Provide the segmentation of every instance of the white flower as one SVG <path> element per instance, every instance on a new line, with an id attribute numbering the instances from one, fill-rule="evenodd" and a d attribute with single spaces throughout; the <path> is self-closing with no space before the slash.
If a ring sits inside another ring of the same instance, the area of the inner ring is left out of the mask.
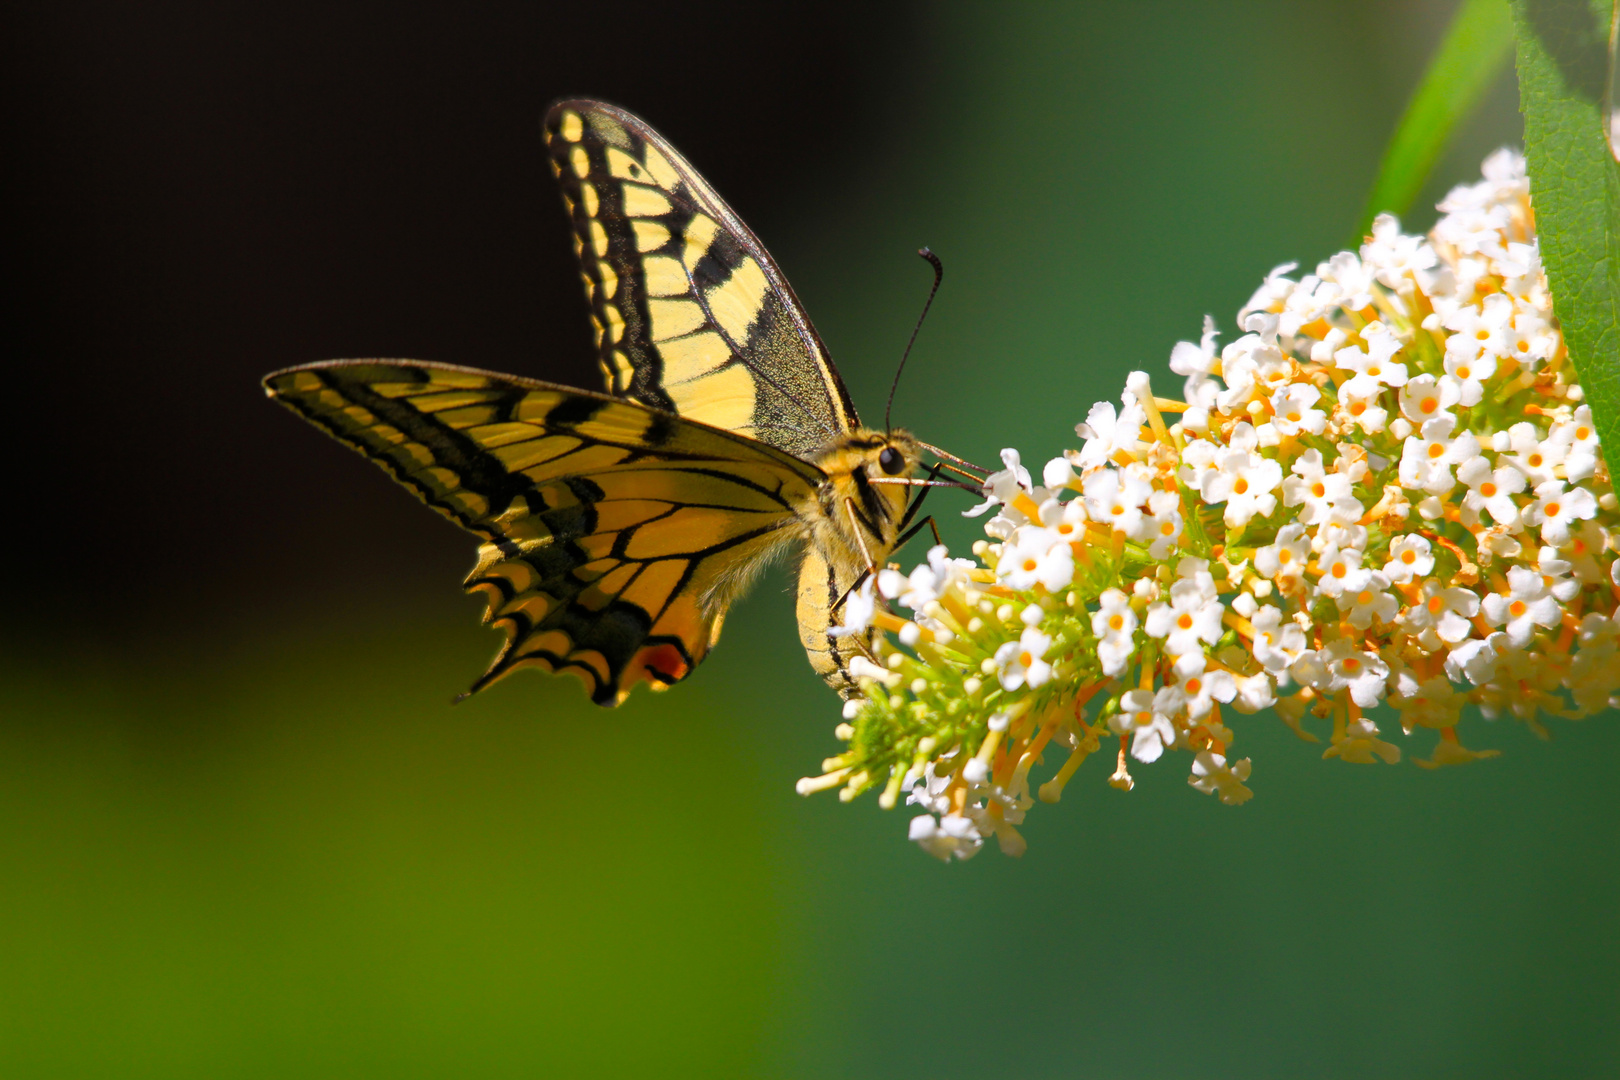
<path id="1" fill-rule="evenodd" d="M 1562 463 L 1568 451 L 1568 444 L 1542 439 L 1534 426 L 1528 422 L 1521 422 L 1513 425 L 1507 432 L 1512 463 L 1526 476 L 1532 486 L 1538 486 L 1556 478 L 1554 470 Z"/>
<path id="2" fill-rule="evenodd" d="M 1380 622 L 1392 622 L 1399 608 L 1399 601 L 1387 591 L 1391 580 L 1381 571 L 1371 571 L 1364 587 L 1353 592 L 1346 590 L 1335 599 L 1350 625 L 1363 629 L 1371 627 L 1375 619 Z"/>
<path id="3" fill-rule="evenodd" d="M 1381 323 L 1371 323 L 1362 329 L 1361 335 L 1366 347 L 1351 346 L 1339 350 L 1333 354 L 1333 363 L 1336 368 L 1355 372 L 1354 376 L 1343 385 L 1341 393 L 1366 397 L 1376 394 L 1386 387 L 1403 387 L 1408 381 L 1408 366 L 1392 361 L 1404 344 Z"/>
<path id="4" fill-rule="evenodd" d="M 1444 496 L 1456 485 L 1451 470 L 1452 466 L 1479 456 L 1479 445 L 1473 435 L 1466 431 L 1452 437 L 1458 420 L 1451 414 L 1442 414 L 1423 423 L 1420 435 L 1410 436 L 1404 440 L 1399 472 L 1402 487 L 1420 489 L 1434 495 Z M 1420 381 L 1415 379 L 1407 385 L 1409 389 Z"/>
<path id="5" fill-rule="evenodd" d="M 1567 542 L 1575 522 L 1592 518 L 1597 512 L 1597 503 L 1591 492 L 1582 486 L 1567 490 L 1563 481 L 1553 480 L 1538 485 L 1535 489 L 1536 503 L 1527 509 L 1525 519 L 1528 524 L 1539 525 L 1544 544 L 1560 545 Z"/>
<path id="6" fill-rule="evenodd" d="M 1051 638 L 1035 627 L 1026 627 L 1018 641 L 1003 643 L 993 656 L 1000 682 L 1004 690 L 1013 691 L 1026 685 L 1031 689 L 1038 688 L 1051 678 L 1052 667 L 1043 659 L 1051 646 Z"/>
<path id="7" fill-rule="evenodd" d="M 1315 386 L 1308 383 L 1289 383 L 1275 392 L 1271 399 L 1275 415 L 1273 421 L 1281 435 L 1296 436 L 1302 433 L 1323 434 L 1326 422 L 1326 414 L 1314 407 L 1321 398 L 1321 393 Z"/>
<path id="8" fill-rule="evenodd" d="M 1388 665 L 1375 653 L 1361 651 L 1349 640 L 1337 639 L 1320 650 L 1307 650 L 1291 665 L 1291 673 L 1298 681 L 1323 693 L 1335 693 L 1343 689 L 1349 689 L 1352 701 L 1365 709 L 1376 705 L 1385 695 Z"/>
<path id="9" fill-rule="evenodd" d="M 1165 646 L 1167 652 L 1176 657 L 1201 650 L 1200 641 L 1211 645 L 1220 638 L 1224 608 L 1216 596 L 1207 596 L 1198 581 L 1183 578 L 1172 585 L 1169 604 L 1159 603 L 1149 608 L 1144 628 L 1150 636 L 1166 639 Z"/>
<path id="10" fill-rule="evenodd" d="M 1170 715 L 1181 710 L 1183 697 L 1174 687 L 1162 687 L 1157 694 L 1145 689 L 1134 689 L 1123 695 L 1119 711 L 1109 718 L 1110 727 L 1118 735 L 1132 735 L 1131 756 L 1146 764 L 1158 759 L 1166 748 L 1176 743 L 1176 733 Z"/>
<path id="11" fill-rule="evenodd" d="M 1317 587 L 1322 595 L 1336 598 L 1346 591 L 1355 592 L 1365 588 L 1370 578 L 1370 571 L 1360 568 L 1364 552 L 1355 548 L 1343 548 L 1330 547 L 1322 552 L 1318 562 L 1321 572 Z"/>
<path id="12" fill-rule="evenodd" d="M 1122 591 L 1110 588 L 1100 595 L 1100 609 L 1091 615 L 1092 632 L 1099 640 L 1097 654 L 1106 675 L 1119 675 L 1124 671 L 1134 651 L 1134 634 L 1138 625 L 1136 613 L 1130 606 L 1129 597 Z"/>
<path id="13" fill-rule="evenodd" d="M 868 628 L 877 606 L 877 601 L 874 592 L 876 581 L 869 575 L 862 586 L 849 594 L 844 602 L 844 624 L 830 627 L 827 632 L 830 637 L 841 637 L 863 632 Z"/>
<path id="14" fill-rule="evenodd" d="M 1458 683 L 1465 679 L 1477 686 L 1485 686 L 1495 679 L 1498 661 L 1497 644 L 1499 640 L 1505 641 L 1506 634 L 1496 633 L 1485 639 L 1473 639 L 1464 641 L 1452 649 L 1446 659 L 1445 666 L 1448 677 Z"/>
<path id="15" fill-rule="evenodd" d="M 1561 442 L 1568 447 L 1564 462 L 1565 476 L 1572 484 L 1591 478 L 1595 469 L 1599 440 L 1588 406 L 1582 405 L 1575 410 L 1573 419 L 1555 424 L 1549 441 Z"/>
<path id="16" fill-rule="evenodd" d="M 1268 396 L 1273 385 L 1287 380 L 1293 364 L 1274 343 L 1259 334 L 1249 333 L 1230 343 L 1222 349 L 1222 377 L 1228 388 L 1217 396 L 1217 404 L 1224 410 L 1238 410 L 1257 390 Z"/>
<path id="17" fill-rule="evenodd" d="M 1206 477 L 1203 493 L 1206 502 L 1212 504 L 1227 503 L 1223 519 L 1228 528 L 1242 527 L 1256 514 L 1268 518 L 1277 508 L 1277 499 L 1273 493 L 1281 483 L 1282 471 L 1278 463 L 1249 450 L 1234 449 L 1223 455 L 1217 463 L 1216 471 Z"/>
<path id="18" fill-rule="evenodd" d="M 1469 491 L 1464 497 L 1462 509 L 1476 518 L 1480 510 L 1488 511 L 1494 523 L 1512 528 L 1518 525 L 1520 516 L 1517 504 L 1511 496 L 1524 490 L 1526 486 L 1525 476 L 1511 465 L 1504 465 L 1493 470 L 1490 461 L 1482 454 L 1462 462 L 1457 471 L 1457 479 L 1469 487 Z"/>
<path id="19" fill-rule="evenodd" d="M 1174 492 L 1158 491 L 1149 496 L 1149 510 L 1152 516 L 1144 519 L 1143 530 L 1150 543 L 1149 552 L 1150 557 L 1157 560 L 1167 560 L 1176 547 L 1184 529 L 1184 524 L 1180 511 L 1180 497 Z"/>
<path id="20" fill-rule="evenodd" d="M 1538 556 L 1537 568 L 1542 574 L 1544 583 L 1555 600 L 1562 604 L 1571 602 L 1581 592 L 1581 582 L 1568 576 L 1572 568 L 1572 563 L 1559 557 L 1559 549 L 1549 546 L 1541 547 Z"/>
<path id="21" fill-rule="evenodd" d="M 984 483 L 982 493 L 987 501 L 962 513 L 965 517 L 976 517 L 997 504 L 1009 504 L 1022 492 L 1027 493 L 1032 490 L 1030 475 L 1027 469 L 1021 465 L 1019 452 L 1015 449 L 1005 448 L 1001 452 L 1004 469 L 991 474 Z"/>
<path id="22" fill-rule="evenodd" d="M 953 857 L 964 860 L 976 854 L 983 844 L 983 838 L 971 819 L 963 815 L 947 814 L 937 820 L 931 815 L 921 815 L 912 819 L 909 826 L 908 839 L 919 844 L 924 851 L 944 861 L 948 861 Z"/>
<path id="23" fill-rule="evenodd" d="M 1234 707 L 1239 711 L 1248 714 L 1252 714 L 1276 705 L 1275 687 L 1271 677 L 1265 671 L 1249 676 L 1238 676 L 1234 678 L 1236 694 L 1233 700 Z"/>
<path id="24" fill-rule="evenodd" d="M 1520 308 L 1515 313 L 1511 327 L 1507 328 L 1503 336 L 1503 357 L 1517 362 L 1529 370 L 1534 371 L 1557 351 L 1559 338 L 1548 322 L 1535 313 Z"/>
<path id="25" fill-rule="evenodd" d="M 1305 650 L 1306 640 L 1303 630 L 1291 621 L 1284 624 L 1281 609 L 1270 605 L 1263 605 L 1250 621 L 1254 630 L 1253 651 L 1256 660 L 1268 671 L 1275 675 L 1287 670 Z"/>
<path id="26" fill-rule="evenodd" d="M 1238 688 L 1232 673 L 1223 669 L 1207 670 L 1207 659 L 1203 652 L 1195 650 L 1180 655 L 1174 665 L 1175 683 L 1185 696 L 1187 716 L 1195 721 L 1212 711 L 1214 701 L 1231 702 L 1237 694 Z"/>
<path id="27" fill-rule="evenodd" d="M 1279 311 L 1294 289 L 1296 283 L 1285 276 L 1298 268 L 1298 262 L 1288 262 L 1274 267 L 1268 274 L 1261 286 L 1239 312 L 1238 320 L 1241 325 L 1249 314 L 1256 312 L 1266 312 Z"/>
<path id="28" fill-rule="evenodd" d="M 1298 456 L 1290 468 L 1295 475 L 1283 480 L 1284 506 L 1303 506 L 1297 521 L 1305 525 L 1326 523 L 1351 524 L 1363 516 L 1364 508 L 1353 496 L 1350 477 L 1342 473 L 1326 473 L 1319 449 L 1311 448 Z"/>
<path id="29" fill-rule="evenodd" d="M 1376 271 L 1377 278 L 1383 285 L 1398 292 L 1412 289 L 1413 282 L 1408 278 L 1435 266 L 1438 261 L 1435 251 L 1422 237 L 1401 234 L 1398 221 L 1392 214 L 1379 214 L 1373 223 L 1371 239 L 1362 245 L 1360 252 L 1362 260 Z"/>
<path id="30" fill-rule="evenodd" d="M 1082 482 L 1086 509 L 1093 520 L 1110 528 L 1130 534 L 1141 528 L 1142 506 L 1152 493 L 1152 488 L 1127 470 L 1102 468 L 1088 474 Z"/>
<path id="31" fill-rule="evenodd" d="M 1437 380 L 1433 375 L 1423 374 L 1410 379 L 1400 390 L 1398 400 L 1403 417 L 1412 423 L 1423 425 L 1445 415 L 1447 410 L 1460 402 L 1461 392 L 1458 382 L 1452 376 L 1442 376 Z"/>
<path id="32" fill-rule="evenodd" d="M 1488 623 L 1493 626 L 1504 626 L 1508 641 L 1516 647 L 1523 648 L 1530 642 L 1535 626 L 1550 627 L 1561 621 L 1557 601 L 1548 591 L 1543 575 L 1525 567 L 1512 567 L 1506 572 L 1510 592 L 1506 595 L 1495 593 L 1487 594 L 1483 600 L 1483 612 Z"/>
<path id="33" fill-rule="evenodd" d="M 1222 803 L 1233 806 L 1240 805 L 1252 797 L 1253 793 L 1244 783 L 1250 776 L 1252 767 L 1250 759 L 1244 758 L 1228 766 L 1226 758 L 1222 755 L 1206 750 L 1198 753 L 1195 757 L 1189 782 L 1192 787 L 1205 794 L 1217 794 Z"/>
<path id="34" fill-rule="evenodd" d="M 1383 390 L 1381 386 L 1359 386 L 1352 388 L 1353 380 L 1339 389 L 1340 408 L 1350 421 L 1361 428 L 1367 435 L 1374 435 L 1383 431 L 1388 424 L 1389 414 L 1378 402 Z"/>
<path id="35" fill-rule="evenodd" d="M 1184 341 L 1177 342 L 1172 349 L 1169 364 L 1172 371 L 1183 376 L 1209 376 L 1213 374 L 1217 356 L 1214 345 L 1217 332 L 1214 320 L 1211 316 L 1205 315 L 1202 335 L 1199 345 Z"/>
<path id="36" fill-rule="evenodd" d="M 1451 644 L 1461 642 L 1469 636 L 1473 628 L 1471 621 L 1480 611 L 1480 599 L 1474 591 L 1460 587 L 1446 587 L 1438 579 L 1430 578 L 1422 581 L 1422 597 L 1403 614 L 1401 622 L 1422 639 L 1430 630 L 1441 641 Z M 1431 644 L 1426 646 L 1432 650 L 1436 647 Z"/>
<path id="37" fill-rule="evenodd" d="M 1297 581 L 1303 576 L 1310 555 L 1311 545 L 1303 524 L 1291 523 L 1279 529 L 1274 543 L 1257 549 L 1254 556 L 1254 565 L 1257 572 L 1281 584 L 1287 581 Z"/>
<path id="38" fill-rule="evenodd" d="M 1444 361 L 1445 373 L 1457 382 L 1459 390 L 1459 404 L 1469 408 L 1480 403 L 1484 394 L 1484 380 L 1490 379 L 1496 373 L 1497 363 L 1495 356 L 1485 351 L 1474 357 L 1465 357 L 1454 352 L 1448 348 Z M 1450 340 L 1456 340 L 1459 334 Z"/>
<path id="39" fill-rule="evenodd" d="M 1092 405 L 1086 421 L 1076 426 L 1076 433 L 1087 441 L 1079 456 L 1078 464 L 1084 469 L 1110 462 L 1121 451 L 1133 453 L 1140 438 L 1140 429 L 1146 422 L 1146 412 L 1134 400 L 1117 411 L 1111 403 L 1101 401 Z"/>
<path id="40" fill-rule="evenodd" d="M 1016 531 L 1011 542 L 1004 546 L 996 568 L 998 577 L 1010 588 L 1021 591 L 1031 589 L 1038 583 L 1054 592 L 1067 586 L 1073 578 L 1073 551 L 1055 530 L 1031 525 L 1022 527 Z"/>
<path id="41" fill-rule="evenodd" d="M 1429 573 L 1434 565 L 1430 541 L 1421 535 L 1410 533 L 1398 536 L 1389 546 L 1389 559 L 1383 570 L 1391 582 L 1402 584 Z"/>
<path id="42" fill-rule="evenodd" d="M 1453 363 L 1474 365 L 1475 378 L 1486 379 L 1495 372 L 1497 359 L 1507 352 L 1506 335 L 1514 313 L 1514 305 L 1510 297 L 1498 293 L 1487 296 L 1479 306 L 1464 304 L 1444 319 L 1442 324 L 1454 332 L 1446 340 L 1447 373 L 1458 375 L 1452 368 Z"/>

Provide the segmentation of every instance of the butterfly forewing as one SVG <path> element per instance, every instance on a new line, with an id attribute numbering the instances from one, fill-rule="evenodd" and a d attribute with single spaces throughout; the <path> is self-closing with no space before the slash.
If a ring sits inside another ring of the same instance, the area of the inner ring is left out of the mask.
<path id="1" fill-rule="evenodd" d="M 803 457 L 857 426 L 856 412 L 818 336 L 767 251 L 682 156 L 638 117 L 596 101 L 565 101 L 553 107 L 545 120 L 549 153 L 569 207 L 595 330 L 601 366 L 610 393 L 766 442 Z"/>
<path id="2" fill-rule="evenodd" d="M 597 703 L 615 704 L 642 680 L 659 688 L 686 677 L 713 644 L 724 609 L 753 568 L 793 536 L 794 508 L 811 498 L 822 477 L 817 468 L 768 446 L 622 400 L 498 374 L 415 362 L 355 361 L 311 365 L 272 374 L 264 381 L 269 394 L 380 465 L 430 505 L 486 540 L 466 587 L 489 600 L 485 619 L 506 630 L 508 641 L 475 690 L 524 665 L 578 674 Z"/>

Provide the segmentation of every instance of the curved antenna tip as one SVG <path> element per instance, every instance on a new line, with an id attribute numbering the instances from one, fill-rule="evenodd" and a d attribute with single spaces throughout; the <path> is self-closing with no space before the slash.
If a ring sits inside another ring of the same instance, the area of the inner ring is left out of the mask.
<path id="1" fill-rule="evenodd" d="M 910 353 L 942 282 L 943 274 L 942 260 L 925 245 L 916 253 L 929 263 L 934 271 L 934 281 L 894 376 L 885 411 L 885 432 L 892 431 L 891 415 L 893 399 L 903 370 Z"/>

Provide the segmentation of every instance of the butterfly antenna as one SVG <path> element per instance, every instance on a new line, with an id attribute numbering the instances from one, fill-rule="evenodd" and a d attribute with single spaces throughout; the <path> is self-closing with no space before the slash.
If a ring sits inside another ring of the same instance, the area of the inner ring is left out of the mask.
<path id="1" fill-rule="evenodd" d="M 934 271 L 934 281 L 927 299 L 895 373 L 885 411 L 885 431 L 893 430 L 890 421 L 893 398 L 907 359 L 942 281 L 943 267 L 940 258 L 927 247 L 918 250 L 918 255 L 930 263 Z"/>

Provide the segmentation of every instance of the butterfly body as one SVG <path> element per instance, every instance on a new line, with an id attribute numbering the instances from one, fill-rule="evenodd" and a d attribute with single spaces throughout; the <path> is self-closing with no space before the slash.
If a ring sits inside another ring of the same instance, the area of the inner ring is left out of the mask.
<path id="1" fill-rule="evenodd" d="M 434 508 L 482 539 L 477 562 L 465 585 L 488 601 L 485 621 L 505 630 L 508 640 L 473 692 L 526 665 L 578 675 L 596 703 L 617 704 L 640 682 L 661 689 L 688 676 L 717 640 L 726 610 L 770 560 L 799 545 L 799 633 L 814 669 L 839 693 L 854 692 L 848 663 L 871 648 L 868 632 L 832 636 L 846 592 L 894 551 L 907 518 L 906 480 L 917 470 L 921 445 L 906 432 L 864 429 L 816 331 L 763 246 L 676 151 L 638 117 L 599 102 L 567 101 L 553 107 L 546 119 L 549 154 L 572 219 L 606 394 L 473 369 L 405 360 L 334 361 L 288 369 L 265 377 L 266 393 L 380 465 Z"/>

